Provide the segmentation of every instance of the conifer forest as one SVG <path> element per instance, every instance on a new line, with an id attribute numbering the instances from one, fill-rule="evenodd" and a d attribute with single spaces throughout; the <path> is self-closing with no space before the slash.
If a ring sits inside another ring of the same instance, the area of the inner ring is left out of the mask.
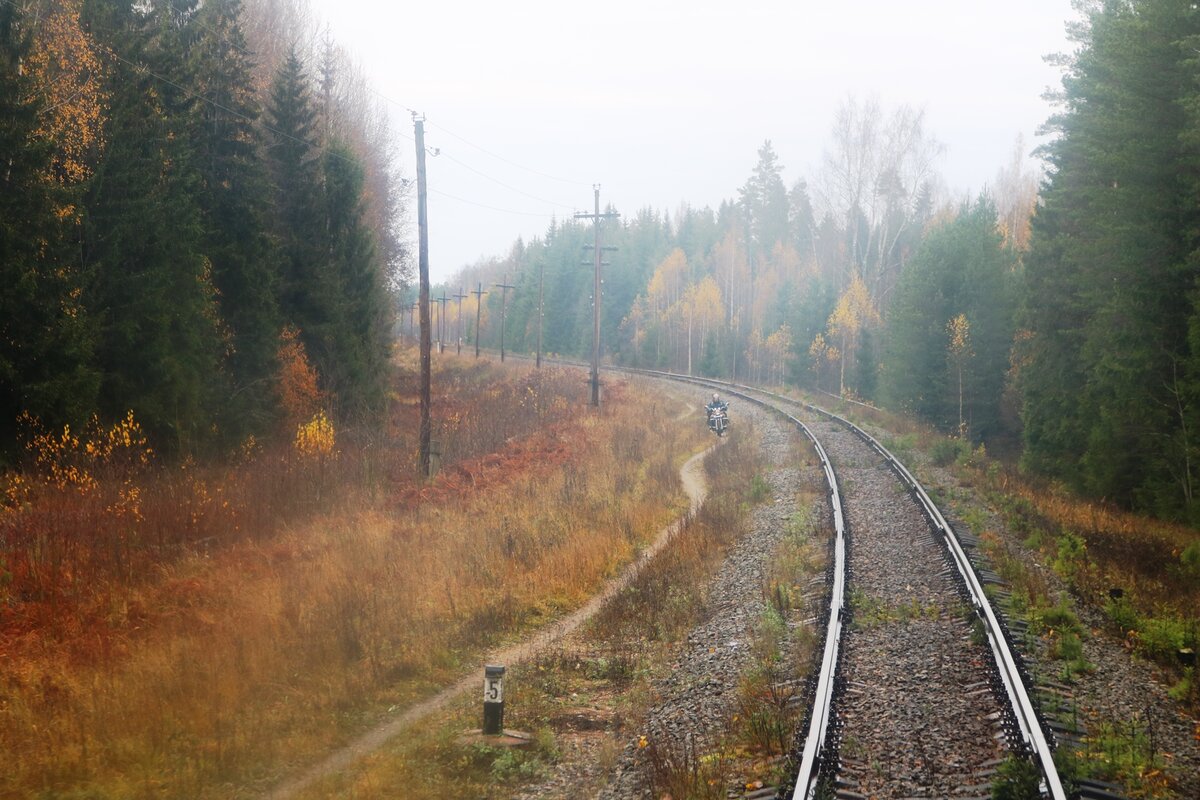
<path id="1" fill-rule="evenodd" d="M 545 2 L 394 4 L 354 0 L 0 0 L 0 799 L 570 798 L 689 800 L 779 797 L 1195 798 L 1200 790 L 1200 29 L 1195 0 L 1048 0 L 825 3 L 628 0 L 592 9 Z M 1050 22 L 1062 51 L 1022 66 Z"/>
<path id="2" fill-rule="evenodd" d="M 605 275 L 601 328 L 606 358 L 615 363 L 755 381 L 804 385 L 901 410 L 1019 457 L 1025 469 L 1096 498 L 1180 520 L 1196 521 L 1200 412 L 1195 165 L 1200 161 L 1195 43 L 1200 21 L 1188 2 L 1094 3 L 1074 31 L 1077 50 L 1061 59 L 1063 82 L 1038 173 L 1017 141 L 1012 159 L 976 197 L 949 197 L 936 169 L 941 146 L 921 111 L 848 98 L 831 124 L 829 146 L 817 173 L 787 186 L 770 139 L 741 187 L 717 208 L 627 209 L 608 237 L 617 250 Z M 216 453 L 272 428 L 282 416 L 276 378 L 299 358 L 313 369 L 337 416 L 366 420 L 382 409 L 388 348 L 396 331 L 413 330 L 411 246 L 402 220 L 409 201 L 387 117 L 346 54 L 328 37 L 300 52 L 297 33 L 306 23 L 288 3 L 257 1 L 4 0 L 2 4 L 4 174 L 0 359 L 0 432 L 12 443 L 24 416 L 51 428 L 134 413 L 164 451 Z M 452 294 L 509 278 L 516 285 L 506 308 L 505 347 L 533 353 L 541 288 L 544 351 L 574 357 L 591 351 L 591 276 L 577 268 L 591 225 L 567 218 L 506 254 L 468 266 L 443 288 Z M 499 292 L 485 296 L 481 343 L 499 349 Z M 458 322 L 463 340 L 474 340 L 473 297 Z"/>
<path id="3" fill-rule="evenodd" d="M 113 421 L 131 409 L 161 450 L 178 454 L 219 452 L 251 435 L 270 431 L 281 415 L 275 380 L 282 370 L 311 365 L 340 417 L 378 415 L 383 395 L 392 315 L 390 293 L 406 274 L 398 222 L 402 199 L 385 120 L 364 92 L 363 80 L 333 41 L 299 52 L 300 20 L 286 3 L 178 0 L 150 3 L 98 0 L 5 0 L 0 6 L 4 171 L 0 292 L 0 438 L 12 443 L 23 414 L 51 428 L 82 425 L 93 415 Z"/>

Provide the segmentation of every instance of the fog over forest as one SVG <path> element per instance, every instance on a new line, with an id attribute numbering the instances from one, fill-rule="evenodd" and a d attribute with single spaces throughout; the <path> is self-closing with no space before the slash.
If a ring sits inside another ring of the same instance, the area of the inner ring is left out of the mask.
<path id="1" fill-rule="evenodd" d="M 622 205 L 620 178 L 603 190 L 605 246 L 615 247 L 604 275 L 601 340 L 608 361 L 700 374 L 803 385 L 915 413 L 941 428 L 1021 458 L 1025 467 L 1119 504 L 1188 519 L 1194 514 L 1193 368 L 1192 93 L 1185 42 L 1194 16 L 1186 4 L 1148 2 L 1085 8 L 1053 68 L 1062 79 L 1034 161 L 1031 139 L 1007 131 L 1003 154 L 969 193 L 947 180 L 948 143 L 935 124 L 948 116 L 940 107 L 847 91 L 882 68 L 799 81 L 774 49 L 762 64 L 780 69 L 732 81 L 750 96 L 780 80 L 838 90 L 827 118 L 811 115 L 704 163 L 712 173 L 739 174 L 715 199 Z M 262 1 L 138 6 L 109 0 L 4 4 L 6 135 L 15 158 L 6 175 L 7 270 L 5 383 L 0 425 L 12 433 L 22 413 L 55 424 L 135 412 L 166 450 L 179 453 L 226 448 L 248 434 L 268 432 L 284 417 L 271 378 L 287 366 L 309 371 L 337 417 L 366 420 L 382 412 L 389 337 L 412 323 L 414 182 L 401 154 L 411 142 L 396 110 L 415 111 L 376 87 L 361 54 L 340 43 L 313 5 Z M 531 353 L 536 347 L 541 289 L 544 350 L 574 357 L 591 351 L 591 274 L 579 261 L 594 231 L 565 206 L 443 283 L 447 293 L 509 281 L 504 346 Z M 672 114 L 689 101 L 710 120 L 684 139 L 721 138 L 719 121 L 748 120 L 707 104 L 704 83 L 664 83 L 690 70 L 648 52 L 612 71 L 609 92 L 621 96 L 630 77 L 648 76 L 623 102 L 648 119 L 659 97 Z M 473 164 L 497 163 L 504 126 L 519 121 L 535 135 L 553 135 L 516 101 L 476 142 L 430 113 L 430 198 L 446 195 L 442 164 L 472 169 L 478 179 L 518 188 Z M 581 140 L 571 162 L 551 147 L 508 163 L 556 179 L 586 171 L 607 184 L 606 167 L 642 158 L 671 161 L 653 126 L 640 126 L 637 139 Z M 498 291 L 483 296 L 480 342 L 499 347 Z M 704 5 L 680 24 L 704 42 L 718 21 Z M 565 97 L 559 77 L 528 84 L 528 100 Z M 471 223 L 432 205 L 431 230 L 467 230 Z M 615 42 L 643 43 L 658 17 L 633 32 L 609 19 Z M 821 15 L 788 14 L 812 48 Z M 440 60 L 428 81 L 453 97 L 452 71 Z M 602 83 L 589 83 L 560 116 L 604 95 Z M 464 337 L 474 341 L 474 295 L 463 299 Z M 752 10 L 730 22 L 731 31 L 772 20 Z M 984 22 L 967 14 L 947 15 L 947 32 Z M 809 164 L 787 165 L 798 140 L 809 143 Z M 979 68 L 986 58 L 963 61 L 966 75 L 1004 81 Z M 577 180 L 570 192 L 586 210 L 592 184 Z M 524 55 L 482 85 L 529 66 Z M 692 64 L 701 75 L 719 60 L 705 56 Z M 930 34 L 932 38 L 953 52 L 963 41 Z M 983 79 L 965 98 L 990 93 Z M 489 207 L 482 193 L 462 198 Z"/>

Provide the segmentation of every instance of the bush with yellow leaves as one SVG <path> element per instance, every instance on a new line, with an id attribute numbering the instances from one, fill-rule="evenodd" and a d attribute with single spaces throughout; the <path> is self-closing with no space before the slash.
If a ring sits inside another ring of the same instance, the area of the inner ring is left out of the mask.
<path id="1" fill-rule="evenodd" d="M 318 411 L 308 422 L 298 425 L 294 445 L 295 451 L 303 457 L 314 459 L 324 459 L 333 454 L 336 438 L 334 426 L 323 411 Z"/>

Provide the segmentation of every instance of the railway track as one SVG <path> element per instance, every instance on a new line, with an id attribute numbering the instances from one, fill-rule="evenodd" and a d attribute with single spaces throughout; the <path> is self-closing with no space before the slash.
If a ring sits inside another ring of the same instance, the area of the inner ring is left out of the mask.
<path id="1" fill-rule="evenodd" d="M 713 388 L 784 416 L 813 443 L 825 475 L 834 530 L 823 617 L 817 630 L 820 669 L 808 678 L 804 695 L 806 715 L 796 734 L 785 785 L 756 792 L 746 797 L 813 798 L 990 798 L 996 781 L 1009 782 L 1006 796 L 1122 800 L 1118 787 L 1082 779 L 1066 787 L 1054 763 L 1055 748 L 1076 746 L 1084 733 L 1063 717 L 1072 715 L 1069 692 L 1051 684 L 1049 696 L 1041 695 L 1028 674 L 1003 619 L 996 613 L 983 587 L 990 582 L 1003 594 L 1003 581 L 988 569 L 970 533 L 956 531 L 908 468 L 864 429 L 823 408 L 752 386 L 646 370 L 606 368 L 610 370 Z"/>
<path id="2" fill-rule="evenodd" d="M 819 797 L 989 797 L 999 769 L 1008 760 L 1036 779 L 1041 795 L 1059 800 L 1068 796 L 1053 762 L 1054 731 L 1039 715 L 1022 663 L 982 587 L 992 576 L 971 562 L 972 537 L 957 533 L 909 470 L 873 437 L 847 420 L 823 409 L 753 387 L 644 371 L 646 375 L 713 388 L 780 413 L 812 440 L 826 477 L 834 525 L 833 551 L 823 620 L 820 624 L 820 669 L 807 683 L 808 710 L 791 755 L 791 784 L 777 789 L 777 796 L 802 800 Z"/>

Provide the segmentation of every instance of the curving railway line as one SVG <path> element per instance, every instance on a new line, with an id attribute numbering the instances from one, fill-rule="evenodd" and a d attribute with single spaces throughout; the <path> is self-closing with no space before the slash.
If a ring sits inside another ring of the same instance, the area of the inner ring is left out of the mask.
<path id="1" fill-rule="evenodd" d="M 1054 764 L 1054 731 L 1039 715 L 1023 665 L 982 586 L 991 576 L 973 563 L 968 551 L 976 544 L 969 535 L 958 535 L 911 472 L 878 441 L 850 421 L 817 407 L 753 387 L 642 370 L 644 375 L 710 387 L 783 415 L 812 441 L 826 478 L 834 526 L 832 560 L 819 636 L 820 668 L 807 683 L 807 712 L 791 753 L 791 785 L 778 788 L 777 795 L 802 800 L 820 797 L 988 797 L 999 766 L 1014 756 L 1036 772 L 1041 796 L 1060 800 L 1068 796 Z"/>

